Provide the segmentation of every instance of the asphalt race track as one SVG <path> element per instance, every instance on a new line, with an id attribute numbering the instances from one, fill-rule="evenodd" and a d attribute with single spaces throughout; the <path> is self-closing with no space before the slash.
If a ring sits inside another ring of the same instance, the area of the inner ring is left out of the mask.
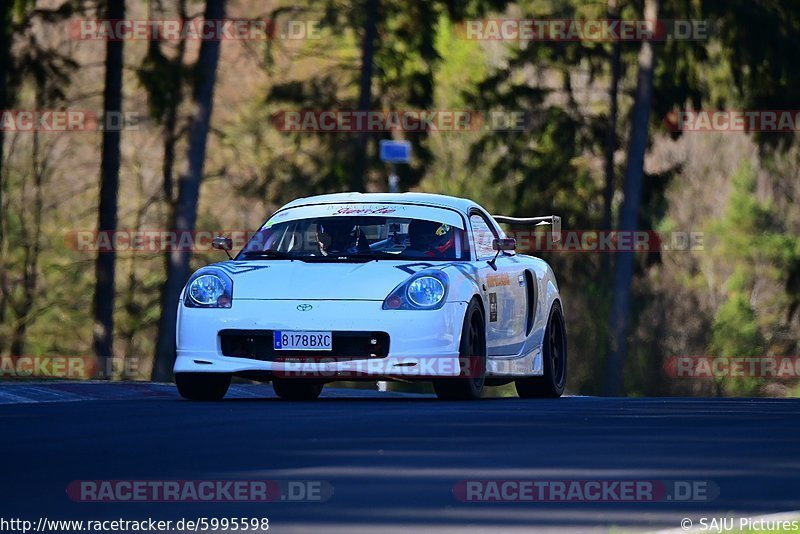
<path id="1" fill-rule="evenodd" d="M 8 383 L 0 385 L 2 483 L 0 487 L 0 517 L 31 519 L 147 519 L 269 517 L 270 532 L 367 532 L 450 531 L 454 532 L 563 531 L 645 531 L 680 527 L 680 519 L 719 516 L 752 516 L 800 509 L 800 399 L 639 399 L 572 397 L 553 400 L 486 399 L 480 402 L 440 402 L 431 396 L 328 389 L 317 403 L 290 403 L 276 400 L 269 385 L 234 385 L 227 399 L 218 403 L 183 402 L 171 386 L 155 384 L 73 383 L 42 384 Z M 210 480 L 317 481 L 333 492 L 325 502 L 74 502 L 66 492 L 71 481 L 126 480 Z M 453 490 L 460 480 L 582 480 L 705 481 L 719 493 L 698 501 L 669 500 L 590 502 L 462 502 Z"/>

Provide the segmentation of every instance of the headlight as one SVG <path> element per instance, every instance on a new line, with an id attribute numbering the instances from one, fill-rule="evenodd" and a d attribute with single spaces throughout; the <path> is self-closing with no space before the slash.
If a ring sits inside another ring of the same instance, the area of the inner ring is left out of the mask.
<path id="1" fill-rule="evenodd" d="M 216 269 L 204 269 L 192 276 L 186 288 L 184 303 L 187 307 L 216 308 L 230 308 L 232 303 L 232 281 L 227 275 Z"/>
<path id="2" fill-rule="evenodd" d="M 444 297 L 445 291 L 444 284 L 438 279 L 431 276 L 424 276 L 414 280 L 408 285 L 407 294 L 409 300 L 418 307 L 429 308 L 438 304 Z"/>
<path id="3" fill-rule="evenodd" d="M 202 275 L 193 281 L 189 288 L 189 296 L 194 302 L 202 306 L 208 306 L 217 303 L 218 299 L 224 294 L 225 290 L 223 281 L 218 277 L 214 275 Z"/>
<path id="4" fill-rule="evenodd" d="M 409 309 L 414 310 L 433 310 L 441 308 L 444 304 L 447 292 L 449 281 L 447 276 L 444 272 L 436 270 L 426 270 L 418 273 L 402 283 L 393 290 L 385 300 L 382 307 L 385 310 Z"/>

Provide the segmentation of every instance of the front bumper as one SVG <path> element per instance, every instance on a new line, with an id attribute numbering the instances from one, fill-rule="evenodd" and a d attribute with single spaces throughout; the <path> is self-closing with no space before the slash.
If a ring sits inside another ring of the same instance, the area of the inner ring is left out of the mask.
<path id="1" fill-rule="evenodd" d="M 179 307 L 177 335 L 177 357 L 173 372 L 201 372 L 230 373 L 265 372 L 274 376 L 317 377 L 328 380 L 368 377 L 401 377 L 409 379 L 440 376 L 460 376 L 459 348 L 466 303 L 449 301 L 440 310 L 382 310 L 382 301 L 286 300 L 235 300 L 230 309 L 208 309 Z M 379 358 L 353 359 L 352 355 L 331 353 L 324 359 L 301 358 L 290 361 L 268 361 L 223 355 L 220 331 L 297 330 L 342 332 L 384 331 L 389 337 L 388 355 Z"/>

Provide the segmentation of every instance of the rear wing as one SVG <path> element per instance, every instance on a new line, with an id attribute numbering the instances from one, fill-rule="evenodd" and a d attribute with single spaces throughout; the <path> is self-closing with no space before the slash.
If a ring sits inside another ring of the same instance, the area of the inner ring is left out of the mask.
<path id="1" fill-rule="evenodd" d="M 522 218 L 503 216 L 493 216 L 494 220 L 499 223 L 515 225 L 551 226 L 551 232 L 552 242 L 559 242 L 561 239 L 561 216 L 552 215 L 548 216 L 526 218 Z"/>

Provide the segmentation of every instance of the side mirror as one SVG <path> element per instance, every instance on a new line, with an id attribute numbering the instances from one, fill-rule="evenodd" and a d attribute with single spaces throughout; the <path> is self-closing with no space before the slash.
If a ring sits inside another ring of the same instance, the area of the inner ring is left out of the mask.
<path id="1" fill-rule="evenodd" d="M 498 238 L 492 240 L 492 246 L 493 250 L 500 252 L 501 251 L 512 251 L 516 250 L 516 239 L 511 238 L 507 238 L 497 239 Z"/>
<path id="2" fill-rule="evenodd" d="M 228 252 L 233 249 L 232 239 L 229 237 L 225 237 L 219 236 L 213 238 L 212 244 L 212 248 Z"/>

